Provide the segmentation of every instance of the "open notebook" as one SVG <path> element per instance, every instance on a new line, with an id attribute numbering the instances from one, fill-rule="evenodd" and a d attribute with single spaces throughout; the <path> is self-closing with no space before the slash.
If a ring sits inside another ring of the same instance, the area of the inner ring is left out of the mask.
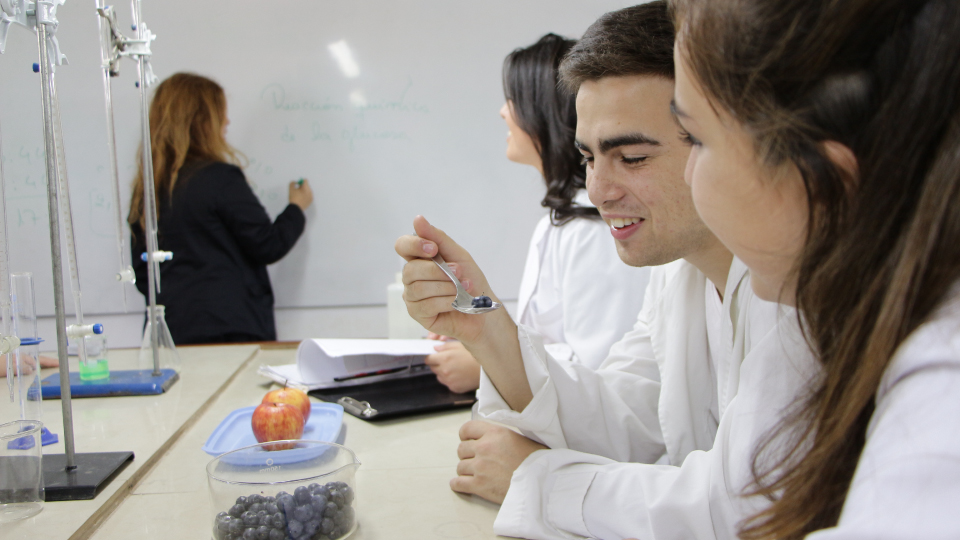
<path id="1" fill-rule="evenodd" d="M 430 373 L 424 362 L 425 356 L 432 353 L 440 341 L 417 339 L 311 339 L 301 342 L 297 352 L 297 363 L 275 366 L 260 366 L 259 373 L 282 384 L 288 384 L 313 389 L 354 386 L 387 380 L 403 378 Z"/>
<path id="2" fill-rule="evenodd" d="M 438 382 L 423 360 L 442 342 L 429 340 L 353 339 L 310 339 L 299 344 L 296 364 L 259 367 L 260 374 L 282 384 L 304 387 L 320 400 L 340 403 L 348 413 L 366 420 L 373 420 L 472 405 L 475 401 L 474 393 L 464 394 L 453 393 Z"/>

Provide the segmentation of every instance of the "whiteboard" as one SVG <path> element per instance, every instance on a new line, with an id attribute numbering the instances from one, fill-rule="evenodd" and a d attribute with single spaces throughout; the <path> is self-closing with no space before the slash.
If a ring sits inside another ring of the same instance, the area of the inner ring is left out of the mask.
<path id="1" fill-rule="evenodd" d="M 502 299 L 516 298 L 529 238 L 544 209 L 540 208 L 544 185 L 534 168 L 511 163 L 504 158 L 506 127 L 497 114 L 502 103 L 501 68 L 504 56 L 516 47 L 529 45 L 548 31 L 576 38 L 602 13 L 632 4 L 620 1 L 394 0 L 187 1 L 145 0 L 144 20 L 158 37 L 153 46 L 153 68 L 161 79 L 177 71 L 191 71 L 216 79 L 228 92 L 228 140 L 250 161 L 244 172 L 273 217 L 287 205 L 287 181 L 303 177 L 310 179 L 316 197 L 308 211 L 306 231 L 292 251 L 270 269 L 278 308 L 385 304 L 385 288 L 401 265 L 392 247 L 397 237 L 412 231 L 412 217 L 421 213 L 469 249 Z M 92 1 L 69 1 L 59 10 L 59 43 L 71 64 L 56 69 L 86 313 L 140 311 L 143 297 L 128 285 L 126 305 L 114 276 L 119 265 L 116 252 L 97 23 Z M 10 231 L 12 270 L 35 272 L 39 313 L 53 313 L 44 175 L 39 79 L 30 69 L 38 54 L 35 36 L 15 26 L 0 61 L 0 123 Z M 113 85 L 124 217 L 140 134 L 135 63 L 125 59 Z M 345 42 L 360 72 L 343 71 L 330 51 L 330 43 Z M 126 3 L 116 6 L 124 28 L 129 28 L 129 9 Z"/>

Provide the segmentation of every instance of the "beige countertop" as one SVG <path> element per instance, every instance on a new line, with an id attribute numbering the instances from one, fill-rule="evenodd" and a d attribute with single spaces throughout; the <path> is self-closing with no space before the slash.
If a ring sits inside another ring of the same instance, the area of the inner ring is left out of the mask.
<path id="1" fill-rule="evenodd" d="M 165 396 L 74 400 L 78 451 L 134 450 L 138 458 L 93 501 L 47 503 L 43 513 L 4 529 L 2 539 L 81 538 L 111 539 L 144 538 L 209 539 L 214 510 L 208 496 L 205 466 L 212 458 L 200 450 L 209 435 L 226 415 L 237 408 L 258 404 L 271 383 L 255 373 L 260 364 L 274 365 L 294 362 L 295 349 L 257 350 L 256 346 L 182 348 L 184 368 L 181 379 Z M 350 540 L 459 539 L 495 539 L 492 529 L 498 506 L 477 498 L 455 494 L 447 484 L 456 473 L 458 428 L 471 417 L 468 409 L 372 423 L 344 414 L 345 445 L 356 452 L 362 464 L 357 473 L 358 520 L 360 525 Z M 59 400 L 44 402 L 45 420 L 55 426 L 60 425 Z M 63 452 L 62 445 L 47 453 Z"/>
<path id="2" fill-rule="evenodd" d="M 178 347 L 182 361 L 181 379 L 165 393 L 157 396 L 142 396 L 72 399 L 76 452 L 134 451 L 135 459 L 112 480 L 94 500 L 45 503 L 43 512 L 32 518 L 4 525 L 1 537 L 5 540 L 26 540 L 82 538 L 126 495 L 126 490 L 158 462 L 168 447 L 183 432 L 183 428 L 203 416 L 202 409 L 245 363 L 253 360 L 260 348 L 254 345 L 216 347 Z M 51 431 L 59 435 L 60 443 L 43 447 L 44 454 L 64 453 L 61 400 L 44 400 L 42 421 Z M 111 350 L 109 357 L 111 369 L 135 369 L 138 350 Z M 4 418 L 15 418 L 6 400 L 0 400 L 0 414 Z M 76 371 L 76 358 L 71 358 L 71 370 Z M 57 371 L 50 369 L 43 372 L 44 377 Z"/>

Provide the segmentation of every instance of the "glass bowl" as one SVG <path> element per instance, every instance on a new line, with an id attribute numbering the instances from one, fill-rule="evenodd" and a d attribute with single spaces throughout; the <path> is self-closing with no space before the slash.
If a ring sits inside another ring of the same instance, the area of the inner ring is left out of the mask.
<path id="1" fill-rule="evenodd" d="M 358 527 L 355 473 L 360 464 L 354 452 L 340 445 L 323 441 L 296 440 L 262 443 L 227 452 L 212 460 L 206 467 L 209 490 L 213 507 L 212 538 L 216 540 L 335 540 L 348 537 Z M 291 448 L 279 450 L 270 449 L 287 446 Z"/>

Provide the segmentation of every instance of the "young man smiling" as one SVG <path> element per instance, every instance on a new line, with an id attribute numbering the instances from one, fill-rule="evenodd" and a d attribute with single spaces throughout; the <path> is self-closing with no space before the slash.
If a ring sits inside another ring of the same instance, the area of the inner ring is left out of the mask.
<path id="1" fill-rule="evenodd" d="M 641 313 L 633 330 L 612 347 L 604 364 L 596 371 L 550 358 L 536 332 L 514 323 L 503 310 L 478 317 L 450 310 L 454 287 L 429 259 L 439 251 L 472 293 L 492 290 L 466 251 L 420 216 L 413 222 L 418 235 L 399 238 L 396 251 L 409 261 L 403 272 L 408 311 L 430 331 L 460 339 L 484 367 L 479 393 L 481 417 L 519 428 L 528 438 L 488 422 L 468 422 L 461 430 L 459 476 L 450 482 L 453 489 L 503 503 L 493 530 L 500 535 L 528 538 L 598 537 L 603 538 L 714 538 L 734 531 L 743 506 L 728 494 L 739 492 L 749 481 L 749 449 L 738 446 L 755 442 L 755 422 L 721 428 L 741 385 L 741 366 L 751 354 L 804 348 L 792 342 L 788 347 L 776 330 L 779 320 L 793 321 L 792 316 L 753 295 L 745 266 L 729 253 L 698 217 L 683 176 L 689 148 L 669 108 L 673 94 L 673 25 L 661 0 L 607 14 L 591 26 L 560 67 L 565 84 L 577 94 L 577 145 L 585 157 L 588 193 L 610 227 L 622 260 L 632 266 L 663 265 L 653 269 Z M 795 378 L 781 376 L 769 385 L 778 395 L 755 393 L 749 398 L 774 408 L 791 397 Z M 732 456 L 740 458 L 732 476 L 724 461 Z M 723 433 L 721 448 L 710 454 L 719 433 Z"/>

